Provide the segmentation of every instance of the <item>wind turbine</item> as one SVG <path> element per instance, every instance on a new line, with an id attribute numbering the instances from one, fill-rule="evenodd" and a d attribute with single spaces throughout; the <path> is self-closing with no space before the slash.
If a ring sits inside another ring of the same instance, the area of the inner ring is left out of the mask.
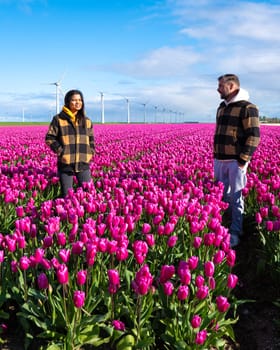
<path id="1" fill-rule="evenodd" d="M 61 92 L 62 96 L 64 96 L 64 94 L 60 87 L 61 86 L 60 81 L 62 80 L 55 82 L 54 83 L 50 83 L 50 85 L 55 85 L 56 87 L 56 113 L 57 115 L 60 111 L 60 109 L 59 96 Z"/>
<path id="2" fill-rule="evenodd" d="M 127 104 L 127 122 L 129 125 L 130 121 L 130 101 L 128 97 L 121 95 L 118 93 L 113 93 L 113 95 L 122 96 L 120 97 L 124 98 Z"/>
<path id="3" fill-rule="evenodd" d="M 158 106 L 154 106 L 155 110 L 155 123 L 157 123 L 157 112 Z"/>
<path id="4" fill-rule="evenodd" d="M 61 93 L 63 97 L 64 95 L 64 94 L 61 88 L 61 82 L 65 75 L 65 72 L 62 77 L 61 76 L 60 80 L 50 83 L 46 84 L 49 85 L 55 85 L 56 89 L 56 113 L 57 115 L 60 111 L 60 102 L 59 104 L 60 99 L 59 96 L 60 98 L 60 93 Z"/>
<path id="5" fill-rule="evenodd" d="M 124 97 L 127 103 L 127 122 L 129 125 L 130 121 L 130 106 L 129 99 L 126 97 Z"/>
<path id="6" fill-rule="evenodd" d="M 104 93 L 102 92 L 100 92 L 101 100 L 101 122 L 103 125 L 105 121 L 104 110 Z"/>
<path id="7" fill-rule="evenodd" d="M 142 104 L 144 108 L 144 125 L 146 122 L 146 107 L 148 103 L 149 102 L 144 102 L 146 103 L 142 103 Z"/>

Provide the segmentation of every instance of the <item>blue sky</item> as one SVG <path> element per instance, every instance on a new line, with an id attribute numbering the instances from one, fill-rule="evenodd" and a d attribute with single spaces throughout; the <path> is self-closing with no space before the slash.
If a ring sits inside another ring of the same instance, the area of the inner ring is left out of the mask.
<path id="1" fill-rule="evenodd" d="M 217 77 L 224 73 L 235 73 L 239 75 L 242 87 L 249 91 L 251 101 L 257 104 L 261 115 L 280 117 L 279 79 L 280 71 L 280 1 L 264 1 L 166 0 L 160 1 L 142 0 L 113 1 L 91 0 L 0 0 L 1 87 L 0 100 L 1 105 L 0 120 L 20 120 L 49 121 L 56 111 L 56 92 L 54 83 L 59 82 L 62 93 L 76 87 L 84 93 L 87 114 L 95 122 L 101 121 L 101 91 L 104 97 L 105 122 L 116 121 L 126 121 L 129 106 L 130 121 L 162 121 L 189 121 L 214 122 L 217 105 L 220 101 L 217 91 Z M 60 94 L 60 108 L 64 100 Z"/>

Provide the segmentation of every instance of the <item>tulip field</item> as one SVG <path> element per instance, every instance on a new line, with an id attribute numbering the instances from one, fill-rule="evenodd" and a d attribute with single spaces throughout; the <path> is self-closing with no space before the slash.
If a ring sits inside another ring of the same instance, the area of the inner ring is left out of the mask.
<path id="1" fill-rule="evenodd" d="M 91 163 L 92 182 L 81 188 L 74 187 L 65 198 L 60 198 L 60 189 L 56 166 L 56 157 L 45 144 L 46 126 L 1 126 L 0 145 L 0 344 L 5 342 L 5 336 L 11 327 L 16 327 L 23 338 L 23 350 L 32 348 L 49 350 L 108 349 L 124 350 L 141 349 L 191 350 L 196 349 L 224 349 L 227 339 L 235 339 L 233 326 L 238 320 L 237 307 L 239 302 L 234 295 L 234 289 L 238 283 L 238 277 L 235 273 L 236 251 L 229 246 L 229 232 L 223 220 L 223 214 L 228 205 L 222 201 L 223 186 L 213 178 L 213 144 L 214 124 L 116 124 L 118 125 L 94 125 L 96 151 Z M 248 167 L 247 185 L 244 190 L 246 215 L 250 216 L 257 231 L 261 255 L 260 268 L 267 270 L 276 281 L 280 275 L 280 126 L 261 125 L 261 142 Z"/>

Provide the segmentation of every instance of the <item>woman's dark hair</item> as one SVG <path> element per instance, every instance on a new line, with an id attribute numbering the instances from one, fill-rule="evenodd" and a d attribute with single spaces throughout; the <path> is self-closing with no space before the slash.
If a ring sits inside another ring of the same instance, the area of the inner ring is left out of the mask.
<path id="1" fill-rule="evenodd" d="M 72 98 L 72 96 L 77 94 L 80 95 L 82 102 L 82 106 L 81 110 L 78 111 L 77 116 L 78 120 L 80 120 L 82 121 L 82 125 L 85 126 L 85 119 L 86 115 L 85 113 L 84 98 L 82 93 L 80 90 L 76 90 L 74 89 L 67 92 L 64 98 L 64 104 L 69 110 L 70 104 L 70 102 Z"/>

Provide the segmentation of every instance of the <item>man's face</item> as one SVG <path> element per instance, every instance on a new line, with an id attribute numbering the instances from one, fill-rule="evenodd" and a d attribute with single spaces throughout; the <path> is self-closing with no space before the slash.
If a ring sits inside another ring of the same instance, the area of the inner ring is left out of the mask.
<path id="1" fill-rule="evenodd" d="M 234 91 L 234 86 L 233 82 L 230 81 L 226 82 L 224 80 L 220 80 L 219 83 L 217 90 L 219 92 L 220 96 L 221 99 L 225 99 L 226 100 L 229 95 Z"/>

